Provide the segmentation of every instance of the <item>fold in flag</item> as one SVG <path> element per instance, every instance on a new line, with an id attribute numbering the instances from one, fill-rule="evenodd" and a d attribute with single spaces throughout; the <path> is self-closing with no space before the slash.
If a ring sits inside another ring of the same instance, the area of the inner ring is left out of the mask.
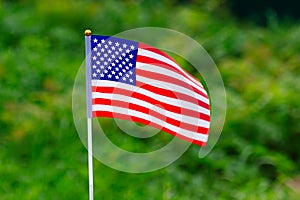
<path id="1" fill-rule="evenodd" d="M 91 52 L 90 57 L 91 71 L 90 76 L 86 79 L 91 81 L 91 110 L 89 111 L 92 117 L 107 117 L 133 121 L 151 126 L 190 142 L 200 145 L 205 145 L 208 139 L 208 135 L 210 123 L 210 113 L 209 98 L 207 93 L 200 82 L 182 69 L 173 59 L 163 52 L 151 46 L 137 42 L 114 37 L 104 36 L 92 35 L 90 40 Z"/>

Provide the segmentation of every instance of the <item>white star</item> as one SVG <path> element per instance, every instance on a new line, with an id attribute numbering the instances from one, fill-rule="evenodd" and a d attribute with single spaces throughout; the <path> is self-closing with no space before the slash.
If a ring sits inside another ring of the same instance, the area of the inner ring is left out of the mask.
<path id="1" fill-rule="evenodd" d="M 129 79 L 129 80 L 132 84 L 133 80 L 133 79 Z"/>
<path id="2" fill-rule="evenodd" d="M 134 56 L 132 54 L 129 55 L 129 56 L 131 60 Z"/>
<path id="3" fill-rule="evenodd" d="M 125 74 L 126 70 L 125 69 L 122 70 Z"/>
<path id="4" fill-rule="evenodd" d="M 115 71 L 110 72 L 114 75 L 115 73 Z"/>
<path id="5" fill-rule="evenodd" d="M 115 47 L 113 46 L 110 48 L 113 50 L 115 50 Z"/>
<path id="6" fill-rule="evenodd" d="M 109 55 L 105 53 L 104 56 L 105 57 L 107 57 Z"/>
<path id="7" fill-rule="evenodd" d="M 95 69 L 97 66 L 95 65 L 91 66 Z"/>
<path id="8" fill-rule="evenodd" d="M 116 56 L 114 55 L 110 56 L 114 59 Z"/>
<path id="9" fill-rule="evenodd" d="M 116 79 L 119 79 L 119 76 L 115 76 Z"/>
<path id="10" fill-rule="evenodd" d="M 104 61 L 104 57 L 100 57 L 100 60 L 103 61 Z"/>
<path id="11" fill-rule="evenodd" d="M 122 72 L 119 72 L 119 75 L 122 76 Z"/>
<path id="12" fill-rule="evenodd" d="M 99 47 L 101 47 L 101 44 L 99 43 L 96 45 Z"/>
<path id="13" fill-rule="evenodd" d="M 133 50 L 134 49 L 134 45 L 132 45 L 129 47 Z"/>
<path id="14" fill-rule="evenodd" d="M 130 53 L 130 50 L 128 49 L 126 49 L 126 53 Z"/>
<path id="15" fill-rule="evenodd" d="M 120 60 L 124 59 L 120 56 L 119 59 Z"/>
<path id="16" fill-rule="evenodd" d="M 122 61 L 122 64 L 125 65 L 127 63 L 124 61 Z"/>
<path id="17" fill-rule="evenodd" d="M 105 43 L 105 40 L 103 39 L 102 38 L 101 43 Z"/>
<path id="18" fill-rule="evenodd" d="M 129 63 L 129 66 L 132 67 L 134 65 L 131 63 Z"/>
<path id="19" fill-rule="evenodd" d="M 127 61 L 125 62 L 129 62 L 129 59 L 128 58 L 124 59 Z"/>
<path id="20" fill-rule="evenodd" d="M 96 56 L 93 56 L 93 60 L 96 60 L 97 59 Z"/>
<path id="21" fill-rule="evenodd" d="M 104 65 L 108 65 L 108 64 L 105 60 Z"/>
<path id="22" fill-rule="evenodd" d="M 110 78 L 113 76 L 110 74 L 107 75 L 109 79 Z"/>
<path id="23" fill-rule="evenodd" d="M 97 51 L 97 47 L 95 47 L 92 49 L 96 52 Z"/>
<path id="24" fill-rule="evenodd" d="M 115 63 L 110 64 L 114 67 L 115 65 Z"/>
<path id="25" fill-rule="evenodd" d="M 103 46 L 107 49 L 108 47 L 108 45 Z"/>
<path id="26" fill-rule="evenodd" d="M 125 57 L 127 55 L 124 53 L 122 53 L 122 56 Z"/>
<path id="27" fill-rule="evenodd" d="M 128 71 L 129 67 L 128 66 L 125 67 Z"/>
<path id="28" fill-rule="evenodd" d="M 116 41 L 115 46 L 118 47 L 119 45 L 118 41 L 117 43 Z"/>
<path id="29" fill-rule="evenodd" d="M 132 75 L 134 73 L 132 71 L 128 71 L 130 72 L 128 73 Z"/>
<path id="30" fill-rule="evenodd" d="M 114 53 L 117 55 L 120 53 L 117 51 Z"/>
<path id="31" fill-rule="evenodd" d="M 110 50 L 108 50 L 108 53 L 111 54 L 113 52 Z"/>
<path id="32" fill-rule="evenodd" d="M 97 74 L 95 72 L 92 74 L 94 78 L 95 77 L 96 77 Z"/>
<path id="33" fill-rule="evenodd" d="M 110 63 L 112 59 L 110 58 L 108 58 L 108 60 Z"/>
<path id="34" fill-rule="evenodd" d="M 98 40 L 96 38 L 93 40 L 95 44 L 96 42 L 97 44 Z"/>
<path id="35" fill-rule="evenodd" d="M 125 81 L 126 81 L 126 77 L 121 78 Z"/>
<path id="36" fill-rule="evenodd" d="M 101 52 L 104 52 L 106 50 L 103 48 L 101 48 Z"/>
<path id="37" fill-rule="evenodd" d="M 108 70 L 104 70 L 105 75 L 107 72 L 108 74 Z"/>
<path id="38" fill-rule="evenodd" d="M 101 64 L 100 69 L 104 69 L 104 66 L 102 65 Z"/>
<path id="39" fill-rule="evenodd" d="M 117 67 L 114 69 L 117 71 L 119 71 L 119 68 Z"/>
<path id="40" fill-rule="evenodd" d="M 124 42 L 123 47 L 124 48 L 128 47 L 127 46 Z"/>
<path id="41" fill-rule="evenodd" d="M 130 77 L 129 74 L 126 74 L 126 77 L 129 78 Z"/>
<path id="42" fill-rule="evenodd" d="M 113 43 L 109 40 L 108 43 L 110 45 Z"/>
<path id="43" fill-rule="evenodd" d="M 97 52 L 97 56 L 100 56 L 102 54 L 99 52 Z"/>
<path id="44" fill-rule="evenodd" d="M 100 65 L 100 61 L 97 61 L 96 64 L 99 65 Z"/>
<path id="45" fill-rule="evenodd" d="M 102 73 L 99 75 L 102 77 L 104 77 L 104 74 Z"/>
<path id="46" fill-rule="evenodd" d="M 100 73 L 100 69 L 97 69 L 96 72 L 99 73 Z"/>
<path id="47" fill-rule="evenodd" d="M 121 52 L 124 50 L 121 48 L 117 49 Z"/>
<path id="48" fill-rule="evenodd" d="M 107 68 L 110 70 L 113 68 L 110 66 Z"/>
<path id="49" fill-rule="evenodd" d="M 119 64 L 119 67 L 122 68 L 122 66 L 123 65 Z"/>
<path id="50" fill-rule="evenodd" d="M 120 61 L 117 59 L 114 61 L 117 63 Z"/>

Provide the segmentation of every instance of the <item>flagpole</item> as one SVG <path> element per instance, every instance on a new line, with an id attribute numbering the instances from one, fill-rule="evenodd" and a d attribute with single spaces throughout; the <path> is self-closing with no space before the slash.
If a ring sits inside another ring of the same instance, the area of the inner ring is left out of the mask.
<path id="1" fill-rule="evenodd" d="M 92 137 L 92 108 L 91 110 L 92 105 L 92 101 L 91 94 L 92 94 L 91 87 L 91 55 L 90 57 L 91 49 L 91 36 L 92 32 L 89 30 L 84 31 L 85 36 L 86 64 L 86 93 L 87 113 L 87 124 L 88 144 L 88 164 L 89 184 L 89 200 L 93 200 L 94 198 L 93 177 L 93 156 Z"/>

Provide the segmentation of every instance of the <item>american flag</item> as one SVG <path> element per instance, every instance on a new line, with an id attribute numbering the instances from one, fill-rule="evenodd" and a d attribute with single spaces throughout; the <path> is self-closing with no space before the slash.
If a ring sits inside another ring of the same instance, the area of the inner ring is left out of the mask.
<path id="1" fill-rule="evenodd" d="M 91 70 L 90 77 L 92 90 L 92 105 L 91 107 L 92 117 L 106 117 L 134 121 L 154 127 L 180 138 L 199 145 L 205 145 L 208 139 L 208 135 L 210 123 L 210 113 L 209 98 L 207 93 L 200 82 L 183 70 L 173 59 L 163 52 L 155 48 L 145 44 L 119 38 L 106 36 L 92 35 L 90 40 L 91 44 Z"/>

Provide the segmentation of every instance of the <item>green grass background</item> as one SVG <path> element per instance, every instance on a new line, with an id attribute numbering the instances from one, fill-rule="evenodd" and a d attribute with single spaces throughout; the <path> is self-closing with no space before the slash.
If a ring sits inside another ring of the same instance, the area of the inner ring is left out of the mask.
<path id="1" fill-rule="evenodd" d="M 76 132 L 72 116 L 72 88 L 76 73 L 84 58 L 84 29 L 89 28 L 98 34 L 112 35 L 129 29 L 146 26 L 155 26 L 173 29 L 188 35 L 202 44 L 217 64 L 223 78 L 227 94 L 227 115 L 224 129 L 219 141 L 211 153 L 203 159 L 198 158 L 199 147 L 192 145 L 182 157 L 171 165 L 158 171 L 144 174 L 132 174 L 120 172 L 105 166 L 95 159 L 94 165 L 95 185 L 95 199 L 271 199 L 299 199 L 300 154 L 300 23 L 279 20 L 273 15 L 268 16 L 267 26 L 257 26 L 249 21 L 240 21 L 231 15 L 221 0 L 183 2 L 170 0 L 156 1 L 129 0 L 123 1 L 70 1 L 55 0 L 49 1 L 34 0 L 28 1 L 0 1 L 0 199 L 6 200 L 15 199 L 88 199 L 87 153 Z M 122 145 L 137 150 L 149 144 L 129 139 Z M 122 135 L 114 123 L 106 121 L 111 130 L 112 138 L 118 138 Z M 158 144 L 164 143 L 164 135 L 157 139 Z"/>

